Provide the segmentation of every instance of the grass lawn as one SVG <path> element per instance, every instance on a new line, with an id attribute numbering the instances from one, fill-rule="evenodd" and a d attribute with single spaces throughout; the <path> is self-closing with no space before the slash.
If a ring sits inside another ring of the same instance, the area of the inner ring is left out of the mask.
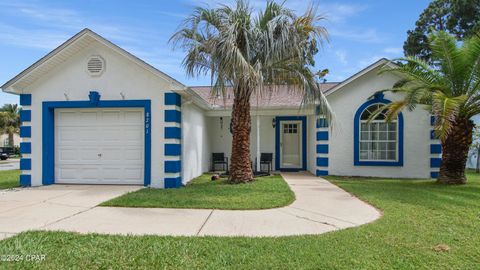
<path id="1" fill-rule="evenodd" d="M 397 180 L 367 179 L 360 181 L 337 177 L 328 177 L 332 182 L 368 201 L 384 211 L 384 217 L 374 222 L 363 226 L 315 236 L 268 238 L 172 237 L 146 236 L 142 237 L 126 236 L 84 235 L 71 233 L 53 232 L 27 232 L 0 242 L 0 254 L 46 254 L 46 261 L 37 263 L 26 262 L 10 263 L 0 262 L 0 267 L 21 269 L 32 267 L 52 269 L 79 268 L 93 269 L 160 268 L 199 268 L 220 269 L 224 268 L 245 269 L 291 269 L 295 268 L 312 269 L 480 269 L 480 176 L 469 172 L 469 184 L 462 186 L 440 186 L 429 180 Z"/>
<path id="2" fill-rule="evenodd" d="M 5 189 L 18 187 L 19 185 L 19 180 L 20 170 L 8 170 L 4 171 L 0 171 L 0 189 Z"/>
<path id="3" fill-rule="evenodd" d="M 226 183 L 226 179 L 211 181 L 211 175 L 205 174 L 191 181 L 186 187 L 178 189 L 152 189 L 148 188 L 126 194 L 101 204 L 103 206 L 140 207 L 165 208 L 186 208 L 219 209 L 263 209 L 279 207 L 287 205 L 294 201 L 294 194 L 280 175 L 258 178 L 257 181 L 251 183 L 238 185 L 233 185 Z"/>

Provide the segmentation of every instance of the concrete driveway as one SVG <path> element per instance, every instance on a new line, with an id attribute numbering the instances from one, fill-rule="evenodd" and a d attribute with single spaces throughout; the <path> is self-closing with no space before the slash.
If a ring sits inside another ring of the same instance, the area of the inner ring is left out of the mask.
<path id="1" fill-rule="evenodd" d="M 127 192 L 138 189 L 138 187 L 118 186 L 64 186 L 57 185 L 46 187 L 28 189 L 12 193 L 0 194 L 0 231 L 7 235 L 33 229 L 70 231 L 84 233 L 129 234 L 142 235 L 146 234 L 195 236 L 202 235 L 225 236 L 280 236 L 323 233 L 364 224 L 379 218 L 381 214 L 374 208 L 325 180 L 306 173 L 284 173 L 283 176 L 296 195 L 295 203 L 285 207 L 265 210 L 232 210 L 133 208 L 95 207 L 99 203 Z"/>

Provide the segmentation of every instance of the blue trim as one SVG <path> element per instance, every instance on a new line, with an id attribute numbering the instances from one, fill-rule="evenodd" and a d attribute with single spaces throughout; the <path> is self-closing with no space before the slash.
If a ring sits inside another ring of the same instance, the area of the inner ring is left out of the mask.
<path id="1" fill-rule="evenodd" d="M 101 96 L 97 91 L 90 91 L 88 96 L 89 98 L 89 100 L 91 104 L 96 106 L 100 100 Z"/>
<path id="2" fill-rule="evenodd" d="M 328 125 L 328 120 L 324 118 L 319 118 L 318 120 L 317 118 L 316 127 L 319 128 L 326 128 L 330 125 Z"/>
<path id="3" fill-rule="evenodd" d="M 28 187 L 31 186 L 31 175 L 27 175 L 21 174 L 19 178 L 20 186 L 24 187 Z"/>
<path id="4" fill-rule="evenodd" d="M 326 170 L 316 170 L 316 176 L 326 176 L 328 175 L 328 171 Z"/>
<path id="5" fill-rule="evenodd" d="M 433 168 L 440 168 L 442 159 L 440 158 L 430 158 L 430 167 Z"/>
<path id="6" fill-rule="evenodd" d="M 430 125 L 433 126 L 435 125 L 436 120 L 435 116 L 430 116 Z"/>
<path id="7" fill-rule="evenodd" d="M 172 122 L 181 123 L 181 112 L 177 110 L 165 110 L 165 122 Z"/>
<path id="8" fill-rule="evenodd" d="M 151 184 L 151 100 L 113 100 L 93 102 L 89 101 L 59 101 L 43 102 L 42 109 L 42 142 L 43 146 L 42 153 L 42 183 L 46 185 L 55 183 L 54 163 L 55 159 L 54 155 L 55 151 L 54 146 L 54 110 L 61 108 L 144 108 L 145 124 L 144 122 L 145 131 L 144 142 L 145 140 L 144 157 L 145 162 L 144 169 L 144 185 L 147 186 Z"/>
<path id="9" fill-rule="evenodd" d="M 306 130 L 306 116 L 277 116 L 275 119 L 276 126 L 275 124 L 275 169 L 282 171 L 291 171 L 306 170 L 307 156 L 307 150 L 306 143 L 307 139 Z M 294 121 L 297 120 L 303 121 L 302 122 L 302 168 L 282 168 L 280 165 L 280 137 L 281 121 Z"/>
<path id="10" fill-rule="evenodd" d="M 167 173 L 177 173 L 181 172 L 181 162 L 180 160 L 172 161 L 168 160 L 164 162 L 164 172 Z"/>
<path id="11" fill-rule="evenodd" d="M 20 121 L 23 122 L 27 122 L 31 121 L 31 110 L 21 110 L 20 113 Z"/>
<path id="12" fill-rule="evenodd" d="M 32 102 L 32 95 L 30 94 L 20 94 L 20 105 L 23 106 L 30 106 Z"/>
<path id="13" fill-rule="evenodd" d="M 167 139 L 181 139 L 181 128 L 179 127 L 165 127 L 164 131 L 165 135 L 164 137 Z"/>
<path id="14" fill-rule="evenodd" d="M 19 134 L 21 138 L 30 138 L 31 136 L 31 127 L 29 126 L 22 126 L 21 125 Z"/>
<path id="15" fill-rule="evenodd" d="M 181 144 L 165 144 L 164 147 L 164 151 L 166 156 L 180 156 L 181 154 Z"/>
<path id="16" fill-rule="evenodd" d="M 20 161 L 20 170 L 31 170 L 31 159 L 29 158 L 21 158 Z"/>
<path id="17" fill-rule="evenodd" d="M 382 94 L 375 94 L 374 98 L 362 104 L 355 114 L 354 121 L 354 166 L 403 166 L 404 154 L 404 123 L 403 114 L 400 112 L 397 119 L 398 125 L 398 161 L 360 161 L 359 156 L 359 137 L 360 117 L 362 113 L 365 109 L 371 105 L 379 103 L 386 104 L 390 103 L 391 101 L 384 98 Z"/>
<path id="18" fill-rule="evenodd" d="M 165 105 L 175 105 L 179 107 L 181 107 L 181 96 L 179 94 L 175 93 L 165 93 L 165 102 L 164 100 Z"/>
<path id="19" fill-rule="evenodd" d="M 329 152 L 329 145 L 327 144 L 318 144 L 316 147 L 316 153 L 321 154 L 328 154 Z"/>
<path id="20" fill-rule="evenodd" d="M 442 152 L 442 148 L 441 144 L 431 144 L 430 147 L 430 153 L 433 154 L 441 154 Z"/>
<path id="21" fill-rule="evenodd" d="M 20 153 L 23 154 L 30 154 L 31 152 L 31 143 L 29 142 L 21 142 L 20 145 Z"/>
<path id="22" fill-rule="evenodd" d="M 180 177 L 177 177 L 173 178 L 165 178 L 164 181 L 164 188 L 168 189 L 169 188 L 178 188 L 182 186 L 182 178 Z"/>
<path id="23" fill-rule="evenodd" d="M 430 138 L 431 140 L 435 140 L 439 138 L 435 133 L 435 130 L 431 130 L 430 133 Z"/>
<path id="24" fill-rule="evenodd" d="M 439 174 L 439 172 L 431 172 L 430 175 L 431 178 L 436 179 L 438 178 Z"/>
<path id="25" fill-rule="evenodd" d="M 316 160 L 316 165 L 319 167 L 328 167 L 329 163 L 329 162 L 327 157 L 317 157 Z"/>
<path id="26" fill-rule="evenodd" d="M 329 132 L 327 131 L 319 131 L 316 133 L 316 137 L 317 141 L 325 141 L 329 140 Z"/>

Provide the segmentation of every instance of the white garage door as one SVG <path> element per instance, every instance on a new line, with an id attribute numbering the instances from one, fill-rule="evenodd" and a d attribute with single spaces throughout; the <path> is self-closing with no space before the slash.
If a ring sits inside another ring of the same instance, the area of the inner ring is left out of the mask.
<path id="1" fill-rule="evenodd" d="M 55 109 L 55 183 L 93 184 L 143 184 L 144 166 L 144 140 L 143 109 L 132 108 L 128 109 Z"/>

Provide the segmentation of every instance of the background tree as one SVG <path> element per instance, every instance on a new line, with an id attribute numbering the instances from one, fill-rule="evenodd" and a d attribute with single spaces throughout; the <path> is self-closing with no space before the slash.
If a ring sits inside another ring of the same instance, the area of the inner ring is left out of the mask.
<path id="1" fill-rule="evenodd" d="M 20 121 L 19 112 L 20 110 L 17 104 L 6 104 L 0 108 L 0 132 L 8 134 L 8 138 L 9 146 L 14 147 L 14 134 L 19 133 Z"/>
<path id="2" fill-rule="evenodd" d="M 251 128 L 250 99 L 252 95 L 264 95 L 269 91 L 274 91 L 278 85 L 289 85 L 292 91 L 300 91 L 304 93 L 304 104 L 315 103 L 320 105 L 328 118 L 330 109 L 316 82 L 314 73 L 311 69 L 314 64 L 314 56 L 318 51 L 318 47 L 327 37 L 326 29 L 318 24 L 323 18 L 317 15 L 317 9 L 312 6 L 302 15 L 298 16 L 292 11 L 273 1 L 266 2 L 265 9 L 255 14 L 247 1 L 237 0 L 234 6 L 223 5 L 212 9 L 199 7 L 185 20 L 179 31 L 172 36 L 172 42 L 186 51 L 183 64 L 189 76 L 210 75 L 213 94 L 221 94 L 225 97 L 227 87 L 232 87 L 234 98 L 232 110 L 232 146 L 229 181 L 235 183 L 253 181 L 253 175 L 250 157 L 250 132 Z"/>
<path id="3" fill-rule="evenodd" d="M 465 170 L 469 149 L 472 143 L 472 136 L 474 125 L 472 119 L 475 115 L 480 114 L 480 37 L 475 36 L 459 44 L 455 37 L 445 32 L 441 31 L 431 35 L 429 40 L 432 61 L 431 65 L 416 57 L 407 57 L 399 59 L 403 64 L 392 68 L 387 67 L 382 71 L 397 74 L 402 78 L 391 89 L 385 90 L 401 94 L 403 99 L 390 103 L 379 110 L 387 109 L 387 120 L 391 120 L 403 109 L 414 110 L 419 104 L 428 110 L 435 119 L 435 131 L 442 143 L 442 162 L 437 182 L 443 183 L 460 184 L 466 183 Z"/>
<path id="4" fill-rule="evenodd" d="M 480 0 L 434 0 L 429 5 L 422 13 L 416 23 L 415 29 L 407 31 L 407 39 L 404 44 L 404 54 L 410 56 L 416 56 L 430 63 L 432 53 L 429 47 L 428 36 L 433 31 L 445 31 L 455 36 L 458 41 L 474 35 L 480 30 Z"/>

